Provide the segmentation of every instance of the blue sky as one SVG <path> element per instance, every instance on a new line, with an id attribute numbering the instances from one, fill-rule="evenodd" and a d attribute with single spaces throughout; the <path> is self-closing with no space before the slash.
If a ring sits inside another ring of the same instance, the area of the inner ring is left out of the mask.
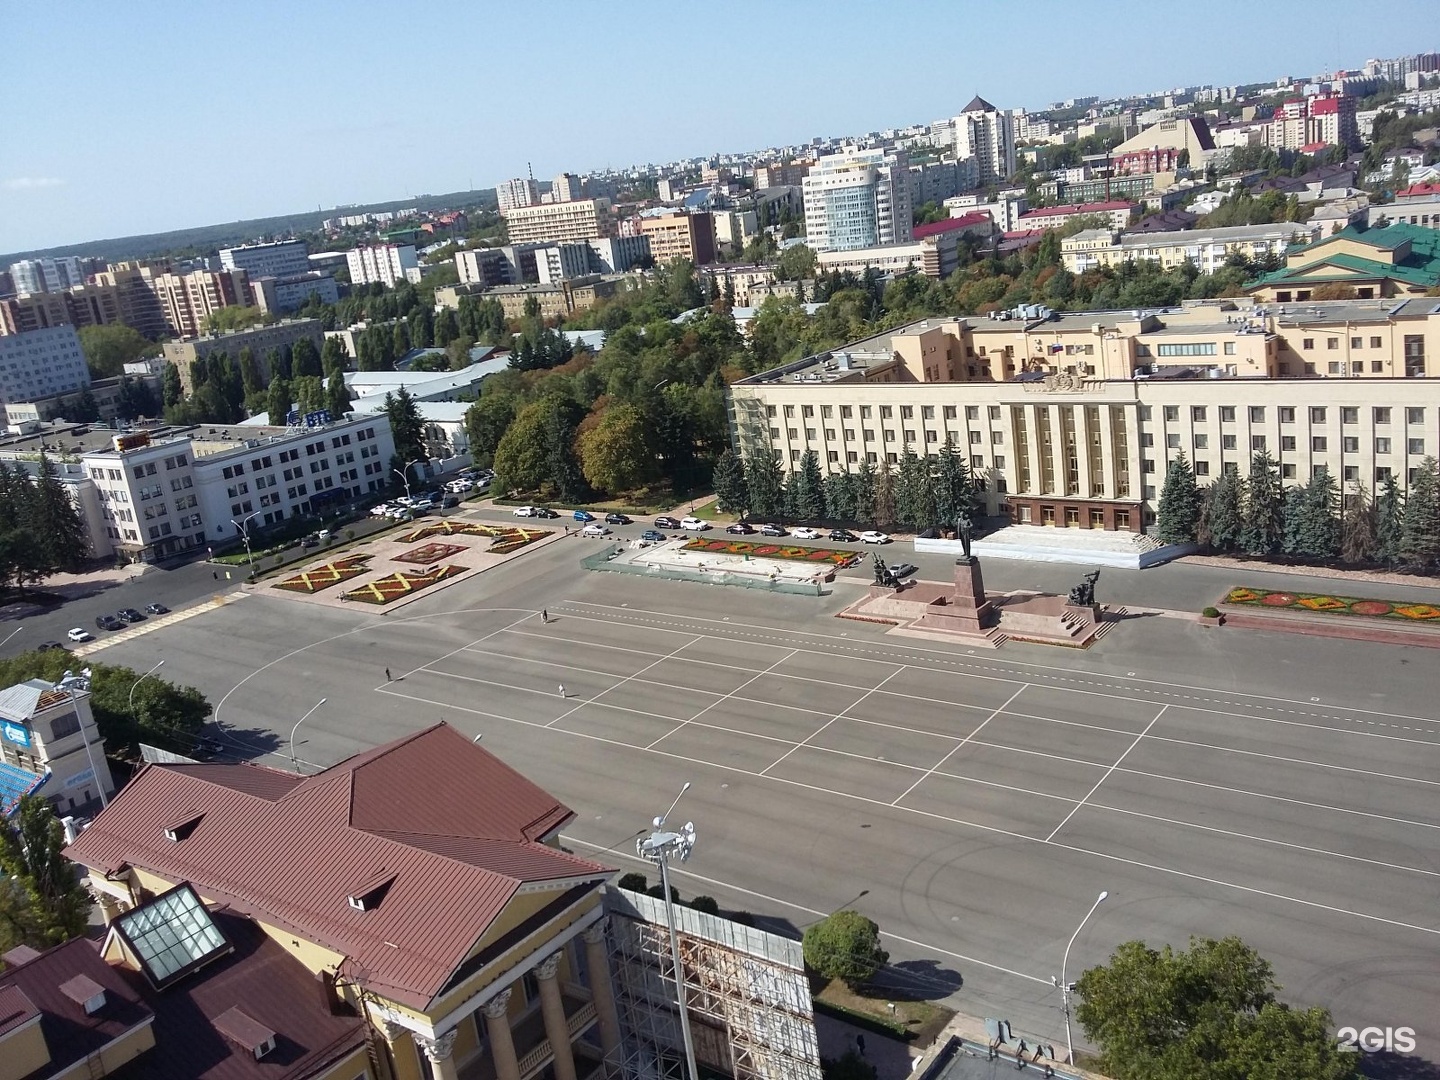
<path id="1" fill-rule="evenodd" d="M 1039 107 L 1064 98 L 1263 80 L 1437 48 L 1435 0 L 1390 0 L 1381 19 L 1354 1 L 1169 3 L 1014 0 L 732 0 L 724 4 L 565 0 L 435 3 L 293 0 L 20 3 L 5 4 L 4 82 L 10 105 L 0 157 L 0 252 L 485 186 L 533 168 L 536 176 L 763 146 L 926 121 L 952 114 L 977 92 L 1000 107 Z"/>

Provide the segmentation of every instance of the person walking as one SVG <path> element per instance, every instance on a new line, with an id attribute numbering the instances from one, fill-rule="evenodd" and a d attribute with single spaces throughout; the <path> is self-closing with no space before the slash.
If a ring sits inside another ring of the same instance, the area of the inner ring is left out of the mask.
<path id="1" fill-rule="evenodd" d="M 548 624 L 549 619 L 548 616 L 548 609 L 542 609 L 542 624 Z"/>
<path id="2" fill-rule="evenodd" d="M 859 1053 L 862 1058 L 865 1057 L 866 1051 L 866 1042 L 863 1034 L 856 1034 L 856 1043 Z"/>
<path id="3" fill-rule="evenodd" d="M 387 666 L 384 670 L 385 676 L 387 682 L 392 681 L 391 669 Z"/>
<path id="4" fill-rule="evenodd" d="M 564 699 L 568 697 L 567 692 L 565 687 L 563 683 L 559 684 L 558 691 L 559 695 Z"/>

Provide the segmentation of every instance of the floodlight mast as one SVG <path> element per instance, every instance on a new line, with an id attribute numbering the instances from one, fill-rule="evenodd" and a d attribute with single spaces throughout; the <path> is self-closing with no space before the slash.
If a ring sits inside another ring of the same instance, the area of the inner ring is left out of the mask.
<path id="1" fill-rule="evenodd" d="M 672 961 L 674 968 L 679 1015 L 689 1080 L 699 1080 L 692 1035 L 688 1015 L 683 972 L 678 944 L 675 915 L 668 874 L 668 861 L 670 856 L 677 855 L 682 862 L 688 860 L 695 844 L 695 829 L 693 823 L 687 821 L 679 831 L 664 831 L 665 823 L 691 784 L 687 781 L 665 814 L 653 819 L 651 834 L 637 840 L 637 855 L 660 864 L 661 882 L 666 911 Z"/>

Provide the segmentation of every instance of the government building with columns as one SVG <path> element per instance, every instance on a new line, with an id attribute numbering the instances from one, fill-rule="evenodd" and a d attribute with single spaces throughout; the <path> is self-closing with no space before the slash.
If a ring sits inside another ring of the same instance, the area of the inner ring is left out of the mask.
<path id="1" fill-rule="evenodd" d="M 1189 301 L 1176 308 L 1058 313 L 1036 304 L 986 316 L 925 319 L 737 381 L 728 390 L 732 443 L 741 456 L 768 449 L 790 471 L 813 449 L 824 473 L 897 463 L 906 450 L 933 456 L 948 442 L 983 483 L 985 512 L 1017 523 L 1139 532 L 1153 520 L 1167 464 L 1184 453 L 1203 486 L 1227 470 L 1247 473 L 1253 453 L 1264 450 L 1278 461 L 1286 485 L 1306 483 L 1323 468 L 1348 492 L 1375 490 L 1393 476 L 1403 489 L 1425 457 L 1440 456 L 1440 297 L 1416 297 L 1281 304 L 1247 298 Z"/>
<path id="2" fill-rule="evenodd" d="M 340 1065 L 286 1070 L 286 1077 L 343 1080 L 592 1080 L 623 1056 L 604 926 L 602 895 L 612 870 L 559 849 L 558 832 L 574 813 L 451 727 L 441 723 L 306 776 L 246 763 L 145 766 L 65 852 L 84 868 L 108 926 L 187 885 L 207 912 L 248 925 L 311 973 L 317 1001 L 367 1021 L 369 1051 Z M 170 960 L 183 966 L 193 937 L 180 926 Z"/>

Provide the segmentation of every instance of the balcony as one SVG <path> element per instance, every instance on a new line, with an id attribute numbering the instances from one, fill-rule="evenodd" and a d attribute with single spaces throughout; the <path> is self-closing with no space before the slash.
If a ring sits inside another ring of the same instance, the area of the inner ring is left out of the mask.
<path id="1" fill-rule="evenodd" d="M 549 1080 L 553 1075 L 554 1050 L 546 1034 L 540 1005 L 538 999 L 512 1023 L 511 1029 L 521 1080 Z M 597 1080 L 604 1075 L 598 1047 L 576 1042 L 582 1034 L 596 1022 L 597 1014 L 588 990 L 576 984 L 561 984 L 562 998 L 578 1077 L 582 1080 Z M 498 1080 L 487 1040 L 482 1039 L 482 1047 L 478 1055 L 458 1068 L 459 1080 Z M 485 1020 L 482 1014 L 477 1014 L 477 1022 L 483 1036 Z"/>

